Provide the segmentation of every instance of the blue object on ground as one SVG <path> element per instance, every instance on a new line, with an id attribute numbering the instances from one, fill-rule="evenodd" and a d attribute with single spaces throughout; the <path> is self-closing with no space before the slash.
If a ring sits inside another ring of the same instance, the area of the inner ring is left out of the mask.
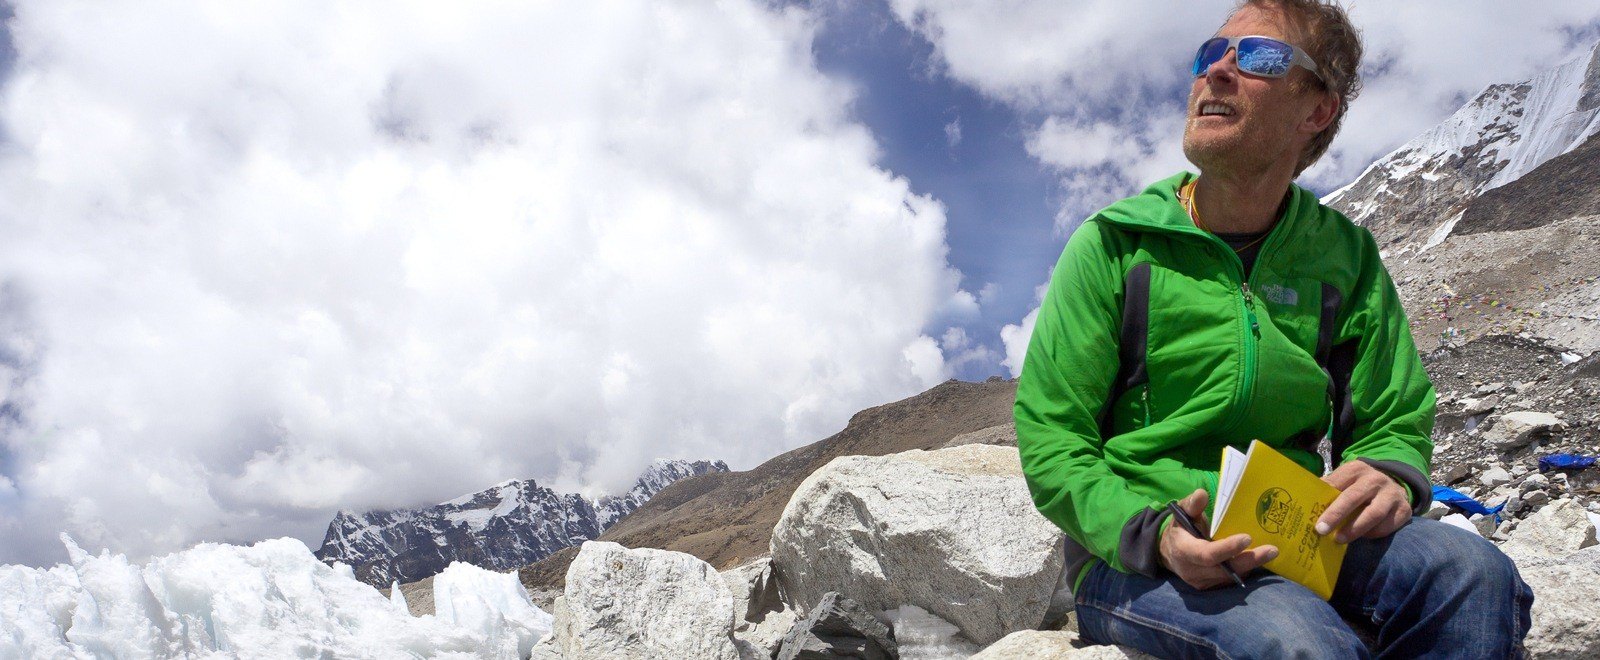
<path id="1" fill-rule="evenodd" d="M 1561 453 L 1540 457 L 1539 462 L 1539 471 L 1543 473 L 1553 469 L 1580 469 L 1595 466 L 1598 457 Z"/>
<path id="2" fill-rule="evenodd" d="M 1432 497 L 1434 501 L 1442 503 L 1470 514 L 1493 515 L 1497 523 L 1501 520 L 1499 513 L 1505 505 L 1504 503 L 1492 508 L 1486 506 L 1469 496 L 1446 486 L 1434 485 L 1432 489 Z"/>

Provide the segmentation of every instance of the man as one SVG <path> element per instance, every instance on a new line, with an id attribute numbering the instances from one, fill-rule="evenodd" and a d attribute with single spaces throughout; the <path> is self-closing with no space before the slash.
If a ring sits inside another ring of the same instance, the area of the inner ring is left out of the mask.
<path id="1" fill-rule="evenodd" d="M 1242 3 L 1196 57 L 1183 144 L 1200 175 L 1182 173 L 1098 212 L 1073 233 L 1054 272 L 1024 363 L 1014 407 L 1023 467 L 1036 507 L 1068 534 L 1069 571 L 1081 633 L 1092 642 L 1125 644 L 1162 657 L 1477 657 L 1515 657 L 1528 628 L 1532 594 L 1506 556 L 1476 534 L 1412 515 L 1428 505 L 1435 394 L 1414 347 L 1403 309 L 1371 235 L 1290 182 L 1325 151 L 1358 85 L 1360 42 L 1342 9 L 1318 0 L 1252 0 Z M 1342 491 L 1315 526 L 1349 547 L 1331 602 L 1260 567 L 1277 555 L 1241 534 L 1208 542 L 1171 523 L 1166 504 L 1176 501 L 1205 530 L 1222 448 L 1262 440 L 1317 474 L 1325 470 L 1317 444 L 1327 435 L 1333 447 L 1324 480 Z M 1345 620 L 1371 623 L 1375 647 L 1368 649 Z M 1245 578 L 1245 588 L 1235 586 L 1223 563 Z"/>

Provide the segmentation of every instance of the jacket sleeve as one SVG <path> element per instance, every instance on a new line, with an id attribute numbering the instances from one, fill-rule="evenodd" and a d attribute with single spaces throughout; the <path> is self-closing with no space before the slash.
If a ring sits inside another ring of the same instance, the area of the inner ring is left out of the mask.
<path id="1" fill-rule="evenodd" d="M 1107 229 L 1090 220 L 1072 234 L 1057 264 L 1038 313 L 1019 379 L 1014 411 L 1022 469 L 1033 500 L 1039 511 L 1087 550 L 1120 571 L 1154 575 L 1158 568 L 1156 553 L 1165 504 L 1132 492 L 1124 479 L 1113 472 L 1104 460 L 1098 421 L 1119 366 L 1118 349 L 1122 274 L 1103 246 Z"/>
<path id="2" fill-rule="evenodd" d="M 1353 422 L 1350 445 L 1342 452 L 1341 461 L 1361 460 L 1389 474 L 1407 485 L 1415 512 L 1425 511 L 1431 500 L 1430 468 L 1432 452 L 1431 435 L 1435 424 L 1436 394 L 1413 341 L 1410 326 L 1395 287 L 1370 234 L 1363 230 L 1364 246 L 1361 270 L 1352 296 L 1352 306 L 1340 335 L 1356 342 L 1355 357 L 1348 390 Z"/>

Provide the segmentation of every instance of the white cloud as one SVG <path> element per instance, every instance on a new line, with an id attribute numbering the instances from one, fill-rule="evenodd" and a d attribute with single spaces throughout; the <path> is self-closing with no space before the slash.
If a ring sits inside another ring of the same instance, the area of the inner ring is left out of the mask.
<path id="1" fill-rule="evenodd" d="M 1008 324 L 1003 327 L 1000 332 L 1006 355 L 1002 363 L 1009 371 L 1013 377 L 1020 377 L 1024 363 L 1026 352 L 1032 336 L 1039 309 L 1035 306 L 1022 320 L 1019 324 Z"/>
<path id="2" fill-rule="evenodd" d="M 1082 0 L 1068 3 L 1048 0 L 1001 0 L 979 3 L 956 0 L 889 0 L 898 19 L 934 44 L 948 75 L 992 97 L 1018 106 L 1049 109 L 1075 108 L 1085 101 L 1105 102 L 1126 96 L 1152 81 L 1180 82 L 1187 76 L 1182 59 L 1199 45 L 1196 36 L 1219 24 L 1226 8 L 1208 4 L 1154 0 Z"/>
<path id="3" fill-rule="evenodd" d="M 951 372 L 937 342 L 921 330 L 953 301 L 973 301 L 945 260 L 943 207 L 874 165 L 878 149 L 865 128 L 847 118 L 848 90 L 816 72 L 810 57 L 811 17 L 750 2 L 453 3 L 332 1 L 118 3 L 32 0 L 17 2 L 12 30 L 20 57 L 0 108 L 10 143 L 0 161 L 0 311 L 0 388 L 19 422 L 0 411 L 1 465 L 20 497 L 0 500 L 0 561 L 50 561 L 56 530 L 137 556 L 207 540 L 250 540 L 289 532 L 316 543 L 333 507 L 401 506 L 440 500 L 511 477 L 536 477 L 563 488 L 619 488 L 655 455 L 724 458 L 738 469 L 838 429 L 852 412 L 935 385 Z"/>
<path id="4" fill-rule="evenodd" d="M 954 148 L 959 145 L 962 139 L 962 131 L 959 117 L 946 124 L 944 127 L 948 147 Z"/>

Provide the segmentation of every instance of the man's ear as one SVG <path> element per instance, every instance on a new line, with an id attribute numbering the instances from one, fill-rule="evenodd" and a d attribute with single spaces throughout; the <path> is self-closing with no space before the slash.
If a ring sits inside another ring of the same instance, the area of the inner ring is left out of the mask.
<path id="1" fill-rule="evenodd" d="M 1302 122 L 1298 128 L 1301 132 L 1313 135 L 1319 134 L 1331 125 L 1336 115 L 1340 105 L 1340 98 L 1330 90 L 1324 90 L 1317 95 L 1317 101 L 1311 112 Z"/>

